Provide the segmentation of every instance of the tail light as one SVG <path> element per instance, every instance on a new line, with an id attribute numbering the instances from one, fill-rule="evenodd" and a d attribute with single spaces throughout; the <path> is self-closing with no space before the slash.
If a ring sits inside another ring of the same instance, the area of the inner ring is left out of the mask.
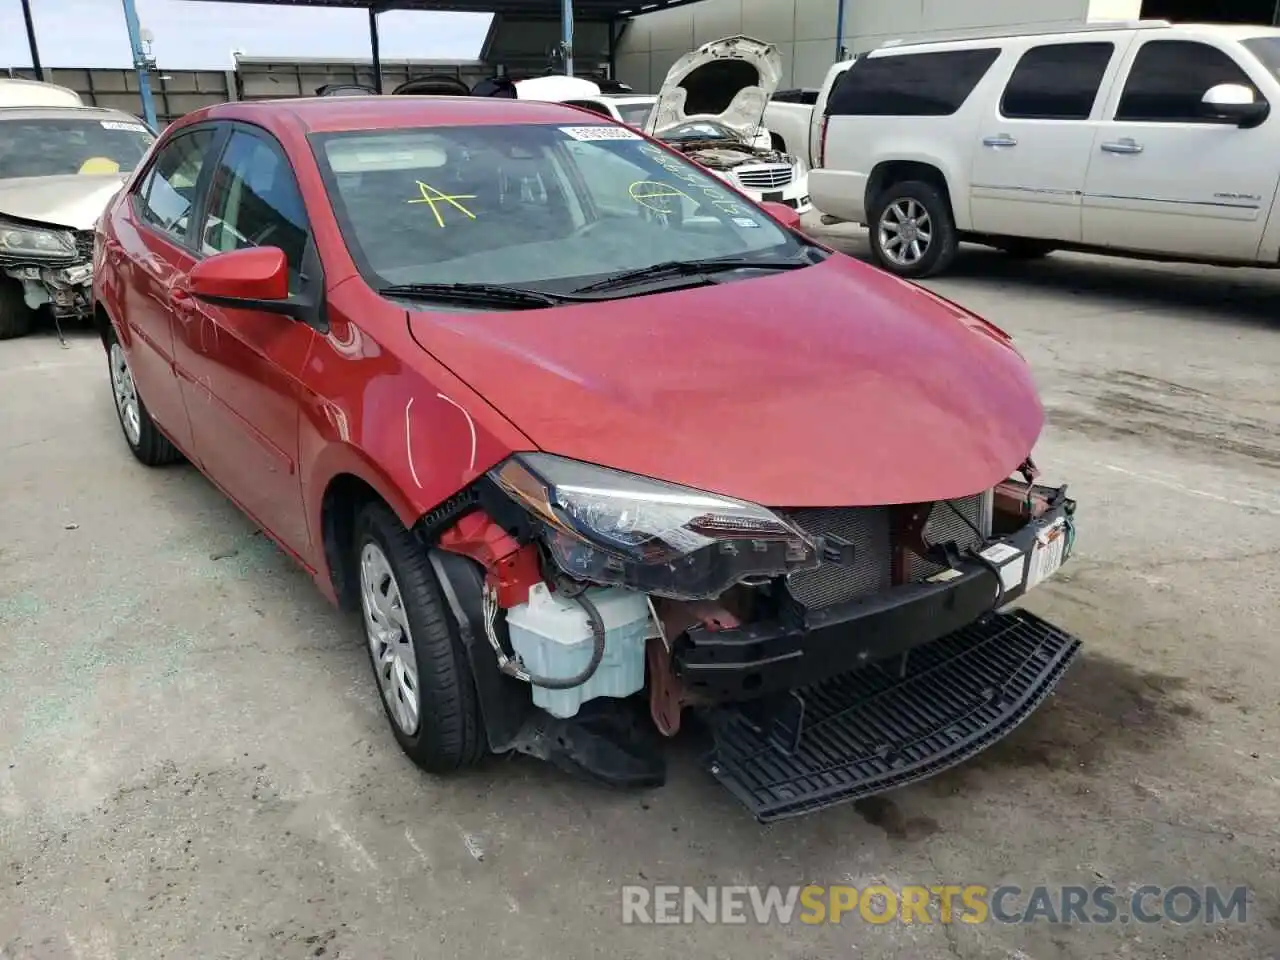
<path id="1" fill-rule="evenodd" d="M 829 115 L 824 115 L 821 123 L 818 155 L 816 159 L 818 168 L 825 167 L 825 159 L 827 143 L 827 139 L 830 119 Z"/>

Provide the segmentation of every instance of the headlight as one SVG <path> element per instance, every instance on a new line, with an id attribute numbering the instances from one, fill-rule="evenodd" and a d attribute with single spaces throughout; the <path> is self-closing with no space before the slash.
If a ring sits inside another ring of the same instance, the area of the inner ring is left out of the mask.
<path id="1" fill-rule="evenodd" d="M 0 221 L 0 254 L 19 256 L 54 258 L 62 258 L 75 255 L 77 251 L 74 234 L 69 231 L 32 227 Z"/>
<path id="2" fill-rule="evenodd" d="M 768 510 L 757 505 L 627 473 L 546 454 L 520 454 L 491 471 L 490 478 L 511 498 L 523 506 L 541 527 L 553 561 L 569 575 L 584 580 L 625 586 L 647 593 L 679 599 L 713 598 L 744 578 L 780 576 L 819 565 L 818 548 L 809 538 Z"/>

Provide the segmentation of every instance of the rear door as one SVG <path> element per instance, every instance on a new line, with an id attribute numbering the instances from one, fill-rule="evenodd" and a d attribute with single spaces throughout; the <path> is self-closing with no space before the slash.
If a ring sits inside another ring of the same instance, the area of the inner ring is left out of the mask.
<path id="1" fill-rule="evenodd" d="M 1081 240 L 1081 198 L 1104 98 L 1099 92 L 1108 88 L 1132 34 L 1119 33 L 1094 40 L 1055 40 L 1031 46 L 1018 56 L 1001 94 L 986 105 L 973 149 L 970 195 L 972 229 L 980 233 L 1072 241 Z"/>
<path id="2" fill-rule="evenodd" d="M 1106 117 L 1096 130 L 1083 201 L 1083 240 L 1087 243 L 1145 252 L 1246 260 L 1255 258 L 1280 173 L 1272 132 L 1280 120 L 1274 113 L 1261 125 L 1251 129 L 1209 121 L 1200 112 L 1201 99 L 1211 87 L 1228 83 L 1249 86 L 1261 100 L 1267 71 L 1241 54 L 1236 45 L 1207 38 L 1163 39 L 1142 37 L 1134 46 L 1125 76 L 1110 99 Z"/>
<path id="3" fill-rule="evenodd" d="M 175 361 L 175 338 L 184 318 L 174 297 L 195 259 L 189 238 L 196 201 L 210 171 L 209 157 L 215 147 L 216 131 L 209 125 L 182 132 L 162 146 L 129 200 L 127 222 L 117 224 L 114 243 L 119 249 L 108 248 L 106 254 L 123 272 L 123 319 L 132 334 L 130 363 L 140 393 L 153 419 L 183 451 L 194 455 L 189 419 L 180 385 L 181 371 Z"/>
<path id="4" fill-rule="evenodd" d="M 299 556 L 311 555 L 297 462 L 301 387 L 299 378 L 316 335 L 314 329 L 292 318 L 254 310 L 215 306 L 190 299 L 191 322 L 177 345 L 179 362 L 191 371 L 189 406 L 195 445 L 208 474 L 279 541 Z M 317 260 L 308 258 L 311 235 L 303 200 L 291 165 L 282 147 L 263 129 L 238 124 L 232 127 L 212 177 L 197 237 L 202 256 L 255 246 L 273 246 L 284 250 L 289 266 L 291 294 L 300 292 L 304 284 L 322 283 Z"/>

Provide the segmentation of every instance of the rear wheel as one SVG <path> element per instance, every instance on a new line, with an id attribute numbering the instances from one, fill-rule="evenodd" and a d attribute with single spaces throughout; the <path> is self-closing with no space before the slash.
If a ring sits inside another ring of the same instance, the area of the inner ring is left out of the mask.
<path id="1" fill-rule="evenodd" d="M 354 557 L 359 576 L 361 611 L 370 658 L 383 707 L 397 742 L 414 763 L 428 772 L 442 774 L 469 767 L 486 755 L 487 745 L 478 700 L 466 655 L 456 635 L 433 570 L 423 547 L 386 506 L 376 502 L 365 507 L 357 519 Z"/>
<path id="2" fill-rule="evenodd" d="M 29 332 L 33 324 L 35 312 L 28 307 L 25 301 L 20 284 L 7 277 L 0 276 L 0 340 L 22 337 Z"/>
<path id="3" fill-rule="evenodd" d="M 943 192 L 933 185 L 922 181 L 905 181 L 887 186 L 877 198 L 871 212 L 871 252 L 876 265 L 901 277 L 914 279 L 928 277 L 944 270 L 952 263 L 958 248 L 958 237 L 949 202 Z"/>
<path id="4" fill-rule="evenodd" d="M 182 455 L 160 431 L 152 419 L 137 389 L 125 351 L 112 330 L 107 337 L 108 362 L 115 406 L 125 439 L 134 457 L 147 466 L 162 466 L 182 460 Z"/>

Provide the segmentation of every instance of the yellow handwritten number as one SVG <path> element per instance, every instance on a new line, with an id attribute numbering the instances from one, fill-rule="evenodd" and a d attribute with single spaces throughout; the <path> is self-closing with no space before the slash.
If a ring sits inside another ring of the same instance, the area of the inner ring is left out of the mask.
<path id="1" fill-rule="evenodd" d="M 415 181 L 421 197 L 405 201 L 410 204 L 428 204 L 440 228 L 444 228 L 445 223 L 437 204 L 449 204 L 470 219 L 475 220 L 477 216 L 458 201 L 468 199 L 475 199 L 477 195 L 449 195 L 428 184 L 421 181 Z"/>

